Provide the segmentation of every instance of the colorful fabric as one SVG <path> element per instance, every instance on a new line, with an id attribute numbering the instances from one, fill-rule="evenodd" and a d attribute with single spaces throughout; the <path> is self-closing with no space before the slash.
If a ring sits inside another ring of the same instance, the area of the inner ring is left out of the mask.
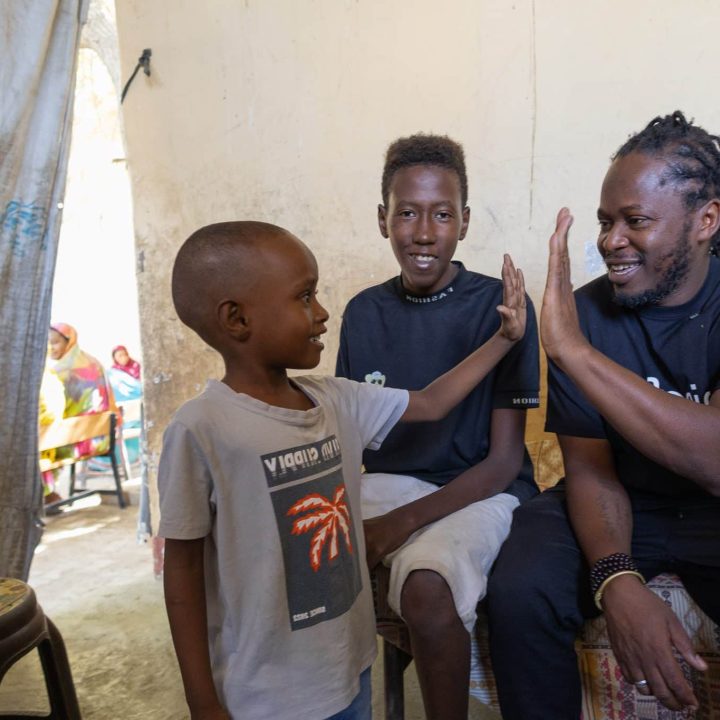
<path id="1" fill-rule="evenodd" d="M 116 403 L 119 404 L 134 400 L 141 399 L 143 395 L 143 387 L 140 380 L 122 370 L 118 370 L 115 365 L 107 370 L 106 375 L 113 392 Z"/>
<path id="2" fill-rule="evenodd" d="M 63 323 L 53 323 L 51 328 L 69 340 L 65 352 L 61 358 L 55 361 L 49 360 L 50 368 L 62 382 L 65 390 L 65 406 L 63 418 L 100 413 L 110 410 L 117 412 L 114 396 L 103 367 L 99 361 L 81 349 L 78 344 L 76 330 L 70 325 Z M 109 439 L 105 437 L 77 443 L 72 450 L 76 458 L 102 453 L 109 443 Z"/>
<path id="3" fill-rule="evenodd" d="M 114 398 L 103 367 L 99 361 L 81 349 L 77 342 L 77 332 L 69 324 L 57 323 L 50 326 L 69 340 L 64 356 L 55 361 L 50 361 L 50 367 L 64 384 L 66 401 L 64 418 L 103 412 L 116 409 Z"/>
<path id="4" fill-rule="evenodd" d="M 655 576 L 647 586 L 672 608 L 692 641 L 693 646 L 709 666 L 707 673 L 697 673 L 683 662 L 683 668 L 691 680 L 700 705 L 696 714 L 689 710 L 674 712 L 662 706 L 655 697 L 642 695 L 623 679 L 608 638 L 605 620 L 602 616 L 585 623 L 576 644 L 583 692 L 582 709 L 582 720 L 691 720 L 720 720 L 720 627 L 716 626 L 688 595 L 677 576 L 668 573 Z M 485 616 L 481 614 L 477 627 L 477 639 L 473 636 L 470 694 L 483 703 L 498 709 L 497 689 L 490 662 L 487 638 L 487 624 Z"/>
<path id="5" fill-rule="evenodd" d="M 130 374 L 113 366 L 107 370 L 107 377 L 113 392 L 116 403 L 123 411 L 123 432 L 132 435 L 128 431 L 141 428 L 141 419 L 128 419 L 123 404 L 142 399 L 143 394 L 141 381 Z M 126 437 L 124 440 L 128 462 L 134 463 L 140 458 L 140 437 Z M 109 465 L 109 460 L 98 458 L 96 462 L 101 460 Z"/>
<path id="6" fill-rule="evenodd" d="M 141 366 L 139 362 L 130 357 L 126 347 L 123 345 L 118 345 L 112 349 L 113 368 L 124 372 L 139 380 L 141 372 Z M 128 361 L 124 364 L 117 362 L 115 356 L 118 351 L 124 351 L 128 357 Z"/>
<path id="7" fill-rule="evenodd" d="M 674 712 L 664 707 L 652 696 L 641 695 L 623 678 L 609 642 L 605 620 L 602 616 L 585 624 L 577 644 L 583 689 L 583 720 L 712 720 L 720 720 L 720 630 L 699 608 L 689 596 L 676 575 L 662 574 L 649 581 L 648 586 L 672 608 L 690 637 L 693 646 L 710 667 L 706 673 L 698 673 L 682 661 L 685 674 L 691 678 L 700 706 L 697 712 L 690 711 Z"/>
<path id="8" fill-rule="evenodd" d="M 48 367 L 46 367 L 43 374 L 41 385 L 39 401 L 39 423 L 41 427 L 49 425 L 63 418 L 65 403 L 65 393 L 63 384 L 55 373 Z"/>
<path id="9" fill-rule="evenodd" d="M 42 428 L 62 419 L 65 406 L 65 393 L 63 384 L 54 372 L 47 365 L 43 374 L 39 399 L 39 426 Z M 42 472 L 44 495 L 49 495 L 55 489 L 55 473 L 51 471 Z M 39 458 L 54 462 L 57 456 L 57 448 L 42 451 Z"/>

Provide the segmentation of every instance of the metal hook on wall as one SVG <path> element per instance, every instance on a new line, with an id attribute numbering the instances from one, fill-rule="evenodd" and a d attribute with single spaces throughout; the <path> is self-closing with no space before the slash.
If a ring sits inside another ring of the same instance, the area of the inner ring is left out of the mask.
<path id="1" fill-rule="evenodd" d="M 144 49 L 130 77 L 124 87 L 121 94 L 120 103 L 122 104 L 129 88 L 140 68 L 142 67 L 146 76 L 150 76 L 151 72 L 150 67 L 150 60 L 152 53 L 151 49 Z"/>

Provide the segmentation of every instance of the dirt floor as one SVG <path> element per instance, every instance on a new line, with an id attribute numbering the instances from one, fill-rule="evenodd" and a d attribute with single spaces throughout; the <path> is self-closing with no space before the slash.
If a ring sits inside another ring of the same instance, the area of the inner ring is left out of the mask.
<path id="1" fill-rule="evenodd" d="M 99 495 L 84 500 L 57 516 L 48 518 L 42 542 L 36 552 L 29 580 L 45 612 L 55 623 L 64 637 L 84 720 L 184 720 L 188 717 L 164 608 L 161 582 L 153 576 L 150 544 L 138 544 L 136 537 L 138 480 L 127 486 L 133 504 L 124 510 L 119 510 L 113 497 L 100 504 Z M 45 712 L 49 710 L 37 654 L 33 652 L 11 668 L 0 687 L 0 715 L 12 712 Z M 406 672 L 406 720 L 419 720 L 424 716 L 413 665 Z M 379 658 L 373 669 L 374 719 L 382 720 L 382 662 Z M 472 720 L 499 720 L 499 716 L 470 698 Z"/>

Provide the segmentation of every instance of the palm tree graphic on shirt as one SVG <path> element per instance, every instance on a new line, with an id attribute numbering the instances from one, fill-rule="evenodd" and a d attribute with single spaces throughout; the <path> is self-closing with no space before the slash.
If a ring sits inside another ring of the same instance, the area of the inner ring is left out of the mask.
<path id="1" fill-rule="evenodd" d="M 309 555 L 311 568 L 317 573 L 321 565 L 322 553 L 324 546 L 329 544 L 328 555 L 328 562 L 333 560 L 339 555 L 339 535 L 343 536 L 348 550 L 352 555 L 353 549 L 350 534 L 351 519 L 347 505 L 344 499 L 346 490 L 344 485 L 339 485 L 335 489 L 332 501 L 318 493 L 312 493 L 297 501 L 287 512 L 287 516 L 303 515 L 294 521 L 291 530 L 291 535 L 300 535 L 315 530 L 311 539 Z"/>

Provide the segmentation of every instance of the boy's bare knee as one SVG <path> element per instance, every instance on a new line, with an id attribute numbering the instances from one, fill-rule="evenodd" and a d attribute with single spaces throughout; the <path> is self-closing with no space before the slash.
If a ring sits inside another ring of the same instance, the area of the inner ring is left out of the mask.
<path id="1" fill-rule="evenodd" d="M 458 622 L 458 617 L 450 588 L 444 578 L 435 571 L 427 570 L 416 570 L 409 574 L 403 586 L 401 597 L 401 602 L 403 618 L 410 627 L 431 629 Z"/>

